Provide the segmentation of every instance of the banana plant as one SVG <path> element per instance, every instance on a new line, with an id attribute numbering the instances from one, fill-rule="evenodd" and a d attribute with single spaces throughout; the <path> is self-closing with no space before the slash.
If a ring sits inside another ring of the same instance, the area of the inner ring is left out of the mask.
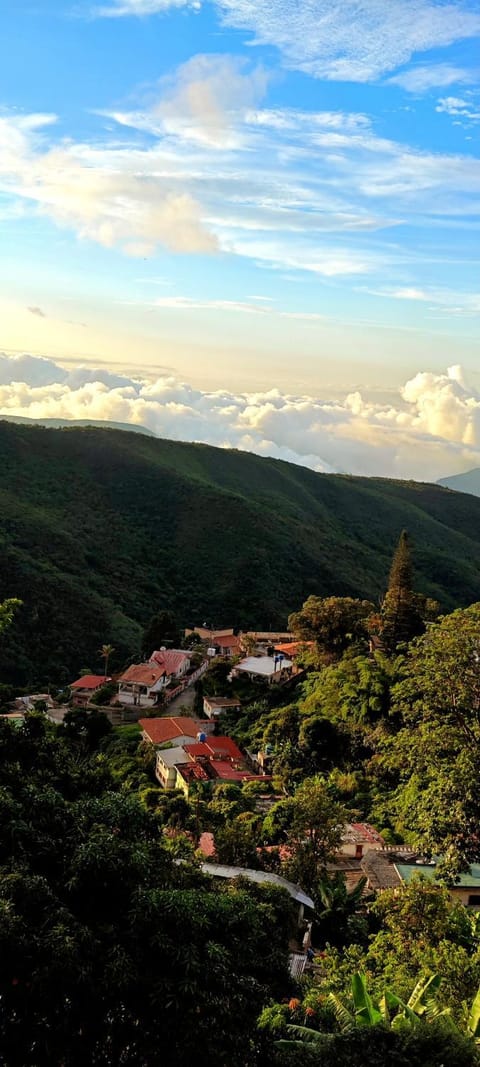
<path id="1" fill-rule="evenodd" d="M 396 1029 L 409 1025 L 417 1025 L 420 1021 L 431 1022 L 441 1017 L 446 1018 L 454 1028 L 449 1009 L 440 1007 L 436 998 L 441 981 L 440 975 L 435 974 L 419 980 L 416 984 L 408 1000 L 405 1001 L 387 988 L 380 1000 L 376 1003 L 368 991 L 366 977 L 359 972 L 352 974 L 352 1008 L 347 1007 L 337 995 L 330 994 L 328 1000 L 334 1011 L 339 1028 L 344 1031 L 351 1030 L 358 1026 L 369 1027 L 381 1025 Z M 308 1027 L 291 1025 L 286 1028 L 293 1039 L 276 1043 L 281 1047 L 299 1047 L 303 1042 L 319 1046 L 327 1039 L 327 1035 Z M 475 1026 L 480 1041 L 480 989 L 470 1012 L 472 1032 Z"/>
<path id="2" fill-rule="evenodd" d="M 480 1043 L 480 986 L 469 1009 L 466 1024 L 466 1029 L 469 1036 L 475 1039 L 476 1043 Z"/>

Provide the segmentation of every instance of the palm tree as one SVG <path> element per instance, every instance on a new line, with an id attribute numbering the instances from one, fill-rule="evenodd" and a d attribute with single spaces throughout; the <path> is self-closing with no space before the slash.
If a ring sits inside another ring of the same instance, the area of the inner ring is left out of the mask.
<path id="1" fill-rule="evenodd" d="M 368 880 L 364 877 L 349 891 L 344 875 L 338 872 L 332 879 L 326 876 L 317 885 L 315 894 L 316 910 L 316 931 L 321 940 L 337 947 L 345 943 L 348 939 L 355 940 L 358 935 L 358 915 L 365 910 L 365 890 Z"/>
<path id="2" fill-rule="evenodd" d="M 114 646 L 110 644 L 103 644 L 99 652 L 99 653 L 105 662 L 104 669 L 104 677 L 106 681 L 108 670 L 108 662 L 111 655 L 115 650 Z"/>

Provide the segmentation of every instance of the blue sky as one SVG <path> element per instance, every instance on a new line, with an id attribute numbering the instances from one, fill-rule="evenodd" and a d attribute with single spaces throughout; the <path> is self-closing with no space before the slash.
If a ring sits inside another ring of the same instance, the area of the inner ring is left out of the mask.
<path id="1" fill-rule="evenodd" d="M 480 10 L 478 4 L 421 0 L 225 0 L 187 3 L 182 0 L 77 0 L 7 0 L 3 14 L 0 107 L 1 346 L 13 362 L 10 386 L 18 377 L 17 356 L 24 352 L 67 366 L 99 367 L 147 383 L 160 374 L 202 396 L 225 393 L 232 411 L 238 398 L 277 391 L 286 405 L 281 430 L 265 427 L 265 407 L 244 403 L 239 424 L 222 417 L 213 428 L 182 401 L 169 422 L 162 393 L 156 416 L 147 413 L 156 431 L 281 454 L 322 467 L 431 477 L 474 464 L 480 456 L 479 269 Z M 37 379 L 0 397 L 0 406 L 16 410 L 80 415 L 91 400 L 72 391 L 32 396 L 27 390 L 48 388 Z M 128 400 L 109 393 L 111 413 Z M 313 404 L 312 421 L 306 425 L 303 414 Z M 140 422 L 140 406 L 126 415 Z M 449 364 L 465 368 L 447 375 Z"/>

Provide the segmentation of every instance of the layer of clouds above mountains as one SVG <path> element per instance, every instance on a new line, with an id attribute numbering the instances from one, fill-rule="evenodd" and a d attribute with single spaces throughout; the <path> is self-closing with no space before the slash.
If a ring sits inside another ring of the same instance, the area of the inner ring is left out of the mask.
<path id="1" fill-rule="evenodd" d="M 18 415 L 36 419 L 86 419 L 125 422 L 147 427 L 159 436 L 241 449 L 298 463 L 317 470 L 433 481 L 480 464 L 480 395 L 467 384 L 460 367 L 451 367 L 444 373 L 419 373 L 388 399 L 379 400 L 355 391 L 335 400 L 283 393 L 277 390 L 259 393 L 234 393 L 226 390 L 207 392 L 167 375 L 151 380 L 83 367 L 67 369 L 48 359 L 28 355 L 18 356 L 0 355 L 0 416 Z"/>

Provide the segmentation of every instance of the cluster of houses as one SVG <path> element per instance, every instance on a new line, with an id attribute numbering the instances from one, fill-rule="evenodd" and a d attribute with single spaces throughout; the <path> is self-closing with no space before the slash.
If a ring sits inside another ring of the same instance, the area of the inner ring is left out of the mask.
<path id="1" fill-rule="evenodd" d="M 297 642 L 290 633 L 254 632 L 235 634 L 233 629 L 213 630 L 203 626 L 185 632 L 195 650 L 159 648 L 153 652 L 146 662 L 131 665 L 117 677 L 88 673 L 71 684 L 71 704 L 88 707 L 93 696 L 108 683 L 116 685 L 111 708 L 120 708 L 121 722 L 127 716 L 139 722 L 143 739 L 155 748 L 155 774 L 158 782 L 165 790 L 181 790 L 187 798 L 197 783 L 241 783 L 270 780 L 273 771 L 274 751 L 268 744 L 262 752 L 242 751 L 231 737 L 215 735 L 218 719 L 226 711 L 240 711 L 242 705 L 235 696 L 203 696 L 203 720 L 169 714 L 167 708 L 170 699 L 200 678 L 217 655 L 231 660 L 230 680 L 244 676 L 271 685 L 287 683 L 300 672 L 306 644 Z M 430 881 L 436 877 L 436 863 L 403 846 L 388 846 L 375 828 L 364 822 L 345 825 L 339 850 L 329 866 L 329 873 L 342 872 L 350 890 L 364 877 L 367 891 L 376 893 L 386 889 L 399 889 L 419 874 Z M 205 858 L 204 868 L 207 873 L 225 878 L 243 875 L 255 881 L 268 881 L 282 884 L 299 906 L 301 913 L 314 905 L 304 892 L 274 872 L 225 867 L 214 863 L 215 849 L 213 834 L 203 834 L 200 843 Z M 472 864 L 450 889 L 452 898 L 469 907 L 480 909 L 480 864 Z M 49 716 L 56 720 L 60 710 L 47 692 L 18 697 L 9 717 L 20 718 L 32 707 L 42 706 Z M 258 810 L 266 810 L 278 797 L 262 794 L 258 798 Z M 288 859 L 288 848 L 273 846 L 268 851 L 277 851 L 281 860 Z"/>
<path id="2" fill-rule="evenodd" d="M 250 781 L 265 780 L 265 775 L 256 773 L 252 768 L 247 757 L 229 736 L 214 736 L 215 721 L 196 720 L 185 716 L 173 717 L 164 716 L 157 718 L 146 718 L 139 721 L 143 739 L 153 745 L 156 750 L 155 775 L 160 785 L 166 789 L 181 789 L 187 797 L 192 784 L 198 782 L 217 784 L 223 782 L 238 784 Z"/>
<path id="3" fill-rule="evenodd" d="M 187 639 L 196 636 L 196 648 L 203 658 L 200 666 L 192 666 L 193 651 L 186 649 L 161 649 L 153 651 L 148 660 L 128 667 L 115 681 L 117 688 L 114 702 L 130 709 L 150 709 L 166 705 L 188 685 L 194 684 L 217 655 L 232 660 L 230 679 L 245 677 L 272 685 L 286 683 L 301 670 L 297 662 L 306 646 L 295 641 L 292 634 L 281 632 L 252 632 L 236 635 L 233 629 L 221 630 L 210 630 L 204 627 L 184 631 Z M 72 703 L 77 706 L 87 705 L 93 696 L 107 683 L 113 682 L 111 676 L 87 674 L 71 683 Z"/>

